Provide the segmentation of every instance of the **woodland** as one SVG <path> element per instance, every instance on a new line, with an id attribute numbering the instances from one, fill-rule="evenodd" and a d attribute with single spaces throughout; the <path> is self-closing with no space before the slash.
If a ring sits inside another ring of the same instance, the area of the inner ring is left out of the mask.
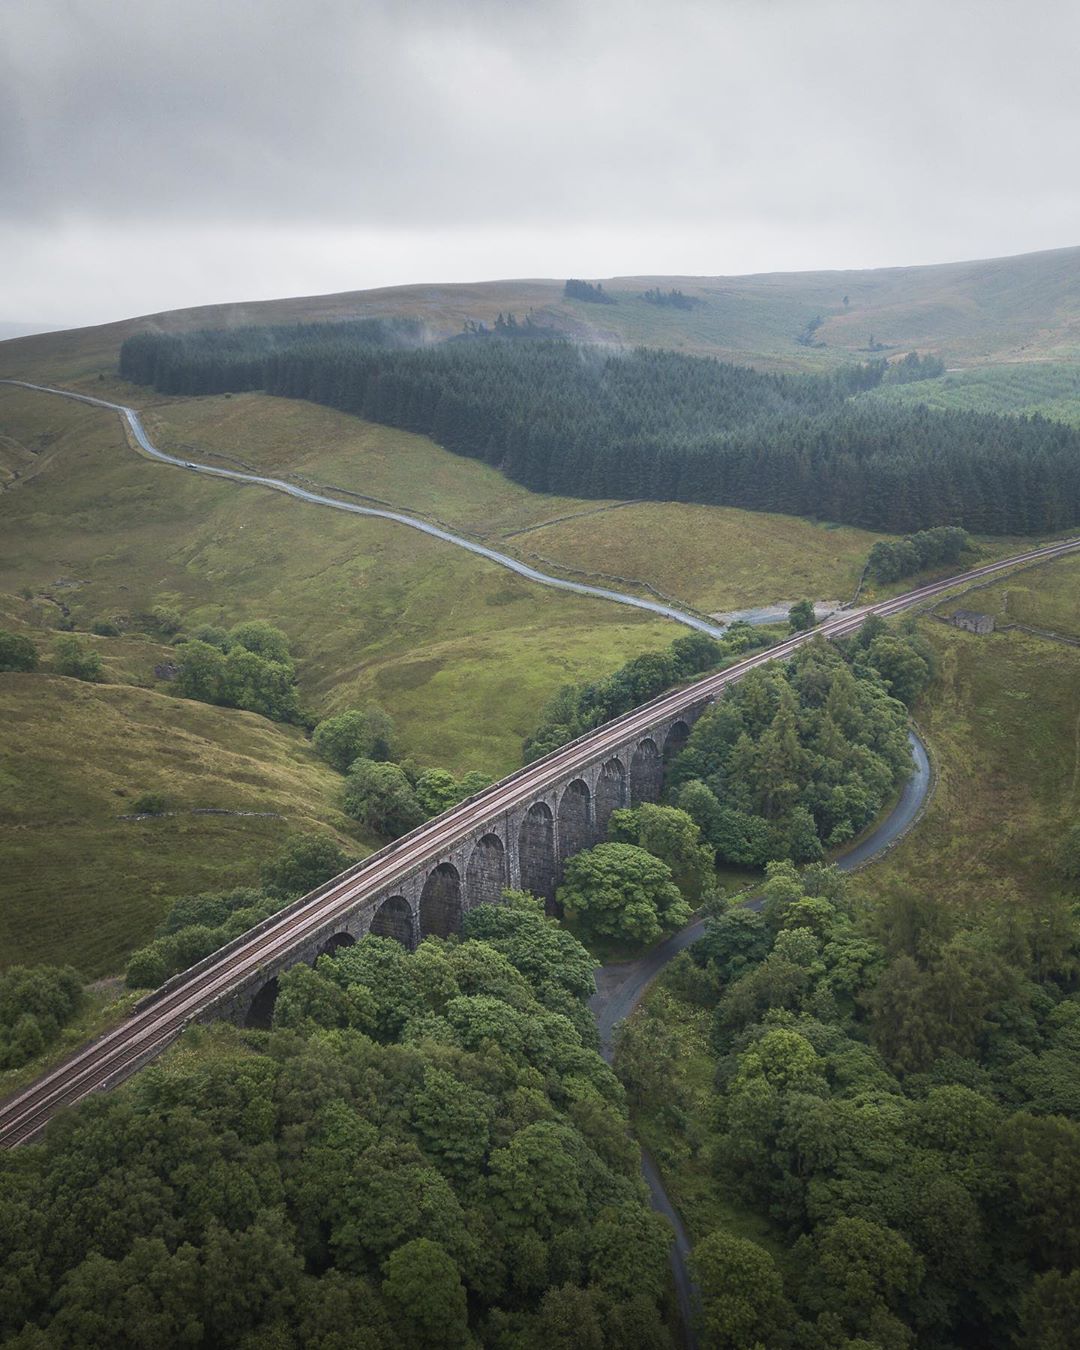
<path id="1" fill-rule="evenodd" d="M 198 395 L 253 390 L 326 404 L 376 422 L 429 435 L 450 451 L 487 461 L 529 489 L 585 497 L 688 501 L 800 515 L 898 534 L 949 525 L 987 534 L 1042 534 L 1080 521 L 1080 430 L 1039 416 L 1018 417 L 858 399 L 888 378 L 912 382 L 938 372 L 940 361 L 915 355 L 896 373 L 880 358 L 823 375 L 780 375 L 660 350 L 619 351 L 561 341 L 510 342 L 497 334 L 419 346 L 415 324 L 368 320 L 323 326 L 221 330 L 179 335 L 140 333 L 125 340 L 120 351 L 120 375 L 168 394 Z"/>

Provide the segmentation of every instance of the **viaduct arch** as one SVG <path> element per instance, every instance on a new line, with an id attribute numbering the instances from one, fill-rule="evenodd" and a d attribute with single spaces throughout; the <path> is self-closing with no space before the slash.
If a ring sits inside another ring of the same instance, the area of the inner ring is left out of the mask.
<path id="1" fill-rule="evenodd" d="M 444 938 L 460 933 L 465 914 L 476 905 L 496 903 L 507 886 L 526 890 L 542 898 L 548 913 L 556 913 L 556 895 L 568 857 L 605 839 L 613 811 L 661 799 L 665 767 L 685 743 L 694 722 L 711 700 L 703 700 L 699 706 L 683 709 L 619 745 L 607 747 L 593 762 L 582 766 L 512 807 L 498 812 L 442 852 L 402 871 L 384 890 L 359 900 L 343 918 L 339 913 L 320 934 L 266 965 L 215 1005 L 213 1014 L 251 1025 L 269 1025 L 280 972 L 301 961 L 314 962 L 324 955 L 332 956 L 366 935 L 392 939 L 411 951 L 428 936 Z M 391 843 L 385 852 L 392 854 L 397 845 Z"/>

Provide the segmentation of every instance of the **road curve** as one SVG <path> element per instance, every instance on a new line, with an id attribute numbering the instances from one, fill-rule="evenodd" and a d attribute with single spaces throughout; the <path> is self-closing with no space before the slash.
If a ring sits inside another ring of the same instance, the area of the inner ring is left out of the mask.
<path id="1" fill-rule="evenodd" d="M 871 614 L 889 616 L 929 601 L 957 585 L 992 576 L 1019 565 L 1040 562 L 1080 550 L 1080 537 L 1031 550 L 916 589 L 896 597 L 835 616 L 809 632 L 799 633 L 687 687 L 670 691 L 517 771 L 380 850 L 225 947 L 176 983 L 171 983 L 123 1023 L 51 1069 L 36 1082 L 0 1106 L 0 1145 L 12 1146 L 36 1137 L 58 1110 L 123 1080 L 177 1037 L 188 1021 L 207 1013 L 233 985 L 256 974 L 267 962 L 290 953 L 330 922 L 343 918 L 359 903 L 378 894 L 407 871 L 432 866 L 464 835 L 542 792 L 661 723 L 718 697 L 727 687 L 761 665 L 790 655 L 809 640 L 852 635 Z"/>
<path id="2" fill-rule="evenodd" d="M 139 446 L 152 459 L 199 474 L 267 487 L 306 502 L 359 515 L 384 519 L 412 528 L 468 551 L 539 584 L 644 610 L 716 637 L 724 635 L 725 627 L 661 602 L 551 576 L 516 559 L 418 518 L 396 511 L 363 506 L 313 492 L 280 479 L 197 463 L 166 453 L 151 443 L 136 409 L 87 395 L 12 379 L 0 379 L 0 384 L 12 385 L 60 396 L 113 411 L 123 418 Z"/>
<path id="3" fill-rule="evenodd" d="M 706 921 L 699 918 L 634 961 L 604 966 L 597 974 L 598 991 L 590 1003 L 598 1024 L 602 1056 L 610 1063 L 613 1057 L 615 1027 L 634 1012 L 652 981 L 669 962 L 704 935 Z M 886 852 L 909 830 L 922 811 L 933 780 L 926 746 L 913 730 L 908 737 L 915 769 L 890 812 L 863 838 L 837 860 L 837 866 L 846 871 L 855 871 Z M 670 1258 L 686 1350 L 696 1350 L 697 1342 L 694 1326 L 698 1292 L 689 1272 L 689 1259 L 692 1247 L 681 1216 L 665 1190 L 660 1170 L 648 1152 L 642 1147 L 642 1170 L 654 1208 L 670 1221 L 674 1231 Z M 750 900 L 748 908 L 761 908 L 761 900 Z"/>

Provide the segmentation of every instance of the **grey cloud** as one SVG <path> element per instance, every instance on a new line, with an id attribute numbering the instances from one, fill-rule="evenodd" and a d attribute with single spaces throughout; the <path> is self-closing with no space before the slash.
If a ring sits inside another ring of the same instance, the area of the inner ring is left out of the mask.
<path id="1" fill-rule="evenodd" d="M 370 260 L 357 269 L 373 282 L 430 278 L 475 252 L 446 241 L 459 232 L 547 235 L 548 252 L 531 242 L 517 267 L 510 247 L 488 251 L 512 272 L 560 273 L 575 247 L 591 258 L 597 231 L 611 234 L 612 271 L 690 271 L 712 255 L 691 240 L 715 238 L 716 271 L 730 258 L 768 267 L 918 261 L 1063 244 L 1080 240 L 1080 189 L 1068 167 L 1080 130 L 1080 101 L 1073 69 L 1080 39 L 1080 7 L 1068 0 L 752 0 L 124 0 L 9 0 L 0 10 L 0 221 L 28 258 L 79 235 L 138 240 L 135 256 L 156 233 L 198 249 L 233 248 L 242 236 L 336 237 L 328 256 L 348 256 L 344 237 L 416 240 L 415 272 L 390 275 Z"/>

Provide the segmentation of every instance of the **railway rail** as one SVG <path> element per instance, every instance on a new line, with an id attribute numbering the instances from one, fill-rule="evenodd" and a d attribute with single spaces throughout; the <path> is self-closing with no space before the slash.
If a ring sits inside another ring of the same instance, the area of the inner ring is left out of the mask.
<path id="1" fill-rule="evenodd" d="M 872 615 L 888 616 L 912 609 L 950 589 L 1015 568 L 1080 551 L 1080 537 L 1029 550 L 929 584 L 884 601 L 844 613 L 686 687 L 662 695 L 519 770 L 399 839 L 293 904 L 250 936 L 222 950 L 221 957 L 195 970 L 190 978 L 166 989 L 120 1025 L 64 1060 L 0 1107 L 0 1144 L 11 1147 L 34 1139 L 58 1111 L 119 1082 L 165 1049 L 190 1021 L 207 1012 L 234 984 L 258 971 L 266 962 L 299 946 L 338 914 L 343 917 L 366 896 L 373 896 L 402 874 L 436 860 L 460 837 L 632 739 L 668 716 L 711 700 L 759 666 L 786 657 L 815 637 L 839 638 L 852 634 Z"/>

